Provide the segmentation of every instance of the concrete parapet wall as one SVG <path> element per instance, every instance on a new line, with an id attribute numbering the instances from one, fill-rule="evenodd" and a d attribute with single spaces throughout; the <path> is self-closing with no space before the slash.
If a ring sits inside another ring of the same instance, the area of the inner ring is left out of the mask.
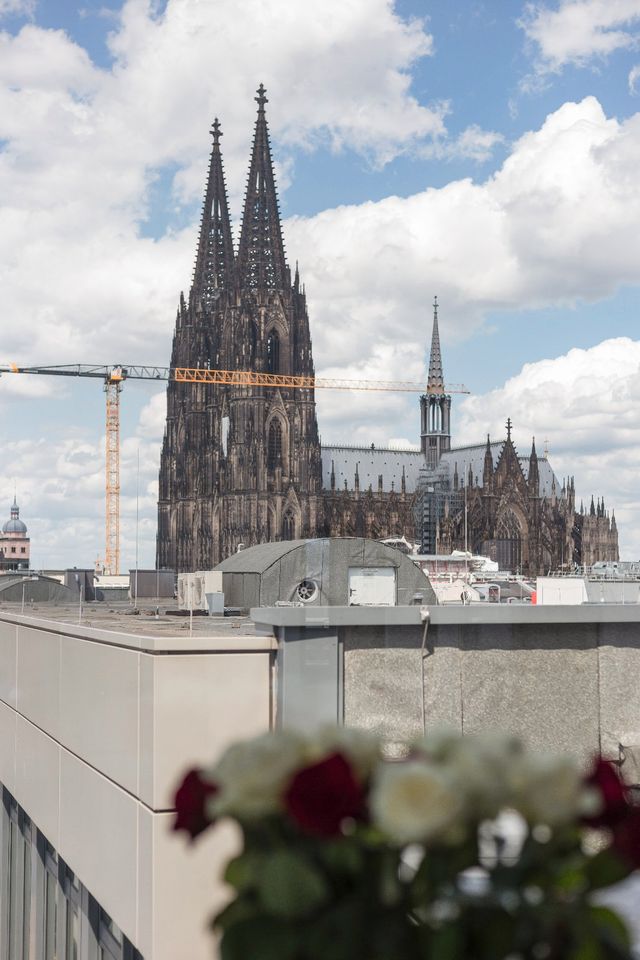
<path id="1" fill-rule="evenodd" d="M 231 741 L 269 729 L 271 718 L 271 640 L 267 637 L 147 637 L 2 613 L 0 617 L 0 780 L 60 855 L 147 960 L 172 960 L 183 955 L 204 960 L 212 955 L 210 937 L 205 928 L 206 918 L 225 892 L 215 879 L 235 842 L 232 832 L 217 830 L 192 848 L 170 833 L 172 797 L 179 778 L 190 765 L 208 763 Z"/>
<path id="2" fill-rule="evenodd" d="M 282 647 L 289 635 L 303 640 L 306 621 L 310 635 L 320 627 L 337 638 L 338 660 L 335 676 L 336 703 L 320 703 L 311 688 L 306 696 L 299 686 L 306 678 L 281 676 L 280 683 L 297 682 L 296 701 L 322 719 L 338 707 L 346 724 L 381 730 L 392 745 L 419 735 L 425 729 L 447 726 L 466 732 L 497 729 L 518 735 L 535 747 L 565 751 L 583 758 L 598 751 L 618 761 L 621 746 L 640 745 L 640 608 L 633 606 L 601 605 L 577 607 L 486 606 L 430 608 L 426 635 L 417 608 L 397 608 L 393 613 L 382 608 L 318 608 L 305 620 L 305 611 L 281 609 L 251 611 L 257 622 L 273 624 Z M 314 689 L 329 689 L 314 677 Z M 295 712 L 289 711 L 287 722 L 297 723 Z"/>

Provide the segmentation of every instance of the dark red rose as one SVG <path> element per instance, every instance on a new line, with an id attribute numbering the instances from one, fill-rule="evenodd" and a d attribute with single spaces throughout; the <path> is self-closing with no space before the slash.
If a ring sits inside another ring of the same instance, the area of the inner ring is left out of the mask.
<path id="1" fill-rule="evenodd" d="M 613 829 L 613 841 L 612 846 L 621 859 L 634 868 L 640 868 L 640 808 L 630 807 L 625 818 L 620 821 Z"/>
<path id="2" fill-rule="evenodd" d="M 350 764 L 341 753 L 335 753 L 301 770 L 295 775 L 285 794 L 285 805 L 290 815 L 304 832 L 329 838 L 340 834 L 341 825 L 345 819 L 363 820 L 366 816 L 365 794 L 362 786 L 356 778 Z"/>
<path id="3" fill-rule="evenodd" d="M 199 769 L 192 769 L 185 776 L 176 793 L 174 803 L 176 811 L 176 818 L 173 825 L 175 831 L 184 830 L 189 834 L 192 840 L 213 823 L 213 819 L 206 811 L 206 801 L 217 793 L 219 789 L 217 785 L 204 780 Z"/>
<path id="4" fill-rule="evenodd" d="M 593 827 L 607 827 L 612 828 L 627 816 L 630 808 L 627 797 L 627 790 L 614 764 L 600 758 L 595 758 L 592 768 L 585 781 L 585 785 L 596 789 L 600 794 L 602 801 L 601 809 L 594 815 L 583 818 L 585 823 Z"/>

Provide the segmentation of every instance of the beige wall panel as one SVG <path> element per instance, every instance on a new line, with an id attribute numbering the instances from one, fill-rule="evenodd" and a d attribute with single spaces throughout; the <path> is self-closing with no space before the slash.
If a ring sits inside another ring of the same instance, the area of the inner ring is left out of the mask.
<path id="1" fill-rule="evenodd" d="M 16 739 L 16 713 L 9 707 L 0 701 L 0 782 L 13 794 L 15 790 Z"/>
<path id="2" fill-rule="evenodd" d="M 60 652 L 60 740 L 66 747 L 129 791 L 137 794 L 138 784 L 138 665 L 140 654 L 135 651 L 70 637 L 62 637 Z"/>
<path id="3" fill-rule="evenodd" d="M 136 947 L 143 956 L 152 960 L 154 956 L 153 952 L 154 894 L 155 888 L 154 867 L 154 830 L 153 825 L 154 821 L 159 815 L 153 813 L 146 807 L 138 802 L 137 806 L 138 828 L 138 845 L 137 858 L 138 864 L 137 887 L 137 915 L 136 922 L 137 932 L 135 942 Z"/>
<path id="4" fill-rule="evenodd" d="M 155 676 L 154 689 L 154 791 L 153 798 L 141 797 L 155 809 L 165 809 L 172 806 L 176 784 L 187 767 L 211 762 L 227 745 L 235 740 L 255 735 L 269 728 L 270 716 L 270 670 L 268 654 L 239 653 L 208 656 L 194 655 L 155 657 L 153 663 Z"/>
<path id="5" fill-rule="evenodd" d="M 60 781 L 60 837 L 58 851 L 87 888 L 133 942 L 136 938 L 137 902 L 137 801 L 80 760 L 63 750 L 61 754 Z"/>
<path id="6" fill-rule="evenodd" d="M 155 735 L 154 696 L 155 661 L 157 657 L 146 654 L 141 654 L 139 664 L 139 689 L 138 752 L 139 761 L 138 780 L 138 794 L 149 806 L 153 806 L 154 751 Z"/>
<path id="7" fill-rule="evenodd" d="M 59 787 L 60 747 L 57 743 L 28 721 L 18 715 L 16 730 L 16 775 L 14 796 L 54 847 L 58 850 L 59 838 Z"/>
<path id="8" fill-rule="evenodd" d="M 16 639 L 17 629 L 14 624 L 0 622 L 0 700 L 15 708 L 16 700 L 17 637 Z"/>
<path id="9" fill-rule="evenodd" d="M 190 844 L 183 836 L 178 836 L 171 831 L 172 814 L 153 816 L 154 842 L 154 908 L 155 924 L 152 960 L 172 960 L 188 956 L 189 960 L 215 960 L 218 955 L 211 932 L 206 928 L 210 918 L 227 902 L 228 892 L 221 880 L 222 873 L 228 860 L 238 852 L 240 844 L 239 833 L 229 824 L 220 824 Z M 174 905 L 181 902 L 181 908 L 178 912 Z"/>
<path id="10" fill-rule="evenodd" d="M 35 724 L 55 738 L 59 740 L 59 689 L 60 635 L 23 626 L 17 627 L 17 710 Z"/>

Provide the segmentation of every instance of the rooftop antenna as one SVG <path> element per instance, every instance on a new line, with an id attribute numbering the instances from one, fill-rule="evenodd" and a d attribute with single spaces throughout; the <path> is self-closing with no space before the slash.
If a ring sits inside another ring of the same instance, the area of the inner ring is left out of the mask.
<path id="1" fill-rule="evenodd" d="M 549 449 L 549 442 L 548 438 L 545 438 L 544 443 L 544 457 L 548 459 Z"/>

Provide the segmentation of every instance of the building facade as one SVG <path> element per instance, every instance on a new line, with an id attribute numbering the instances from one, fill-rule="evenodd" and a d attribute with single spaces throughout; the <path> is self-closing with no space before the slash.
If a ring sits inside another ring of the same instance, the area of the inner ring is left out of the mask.
<path id="1" fill-rule="evenodd" d="M 236 386 L 169 382 L 167 400 L 167 420 L 161 457 L 157 551 L 157 565 L 181 571 L 211 568 L 242 545 L 315 536 L 322 524 L 321 457 L 313 388 L 272 389 L 254 385 Z M 193 280 L 188 299 L 180 296 L 171 361 L 172 367 L 203 367 L 310 376 L 314 373 L 306 300 L 297 267 L 293 279 L 285 256 L 265 111 L 267 100 L 262 85 L 257 95 L 258 110 L 238 250 L 234 252 L 220 147 L 220 128 L 217 119 L 212 128 L 213 143 Z"/>
<path id="2" fill-rule="evenodd" d="M 313 388 L 169 381 L 167 393 L 167 417 L 160 467 L 157 551 L 157 567 L 185 571 L 211 568 L 243 546 L 297 538 L 354 536 L 374 539 L 403 538 L 420 543 L 423 553 L 444 553 L 463 548 L 488 555 L 506 569 L 535 574 L 573 564 L 618 559 L 618 539 L 615 517 L 608 514 L 602 501 L 576 513 L 573 477 L 560 485 L 546 457 L 539 457 L 533 443 L 529 457 L 520 456 L 512 441 L 510 420 L 505 441 L 462 447 L 452 447 L 451 398 L 444 381 L 436 299 L 427 388 L 420 400 L 420 446 L 412 449 L 320 444 Z M 234 249 L 220 147 L 221 128 L 216 118 L 212 130 L 213 142 L 193 277 L 188 297 L 180 295 L 171 359 L 171 367 L 314 377 L 312 347 L 305 293 L 296 264 L 293 280 L 285 255 L 265 110 L 267 99 L 262 85 L 256 98 L 258 108 L 239 243 Z"/>
<path id="3" fill-rule="evenodd" d="M 4 523 L 0 537 L 0 570 L 11 571 L 28 570 L 30 562 L 30 539 L 27 534 L 27 527 L 19 516 L 19 508 L 14 495 L 14 501 L 11 507 L 9 520 Z"/>

